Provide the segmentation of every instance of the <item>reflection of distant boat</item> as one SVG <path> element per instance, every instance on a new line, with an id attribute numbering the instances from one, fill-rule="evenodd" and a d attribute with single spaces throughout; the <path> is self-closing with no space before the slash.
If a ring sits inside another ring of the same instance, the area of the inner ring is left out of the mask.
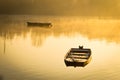
<path id="1" fill-rule="evenodd" d="M 84 46 L 79 46 L 79 48 L 71 48 L 66 55 L 64 60 L 67 67 L 68 66 L 75 66 L 73 67 L 79 66 L 83 67 L 88 64 L 91 58 L 90 55 L 91 57 L 91 49 L 87 49 L 82 47 Z"/>
<path id="2" fill-rule="evenodd" d="M 52 24 L 50 23 L 45 23 L 33 22 L 27 22 L 28 27 L 29 26 L 33 26 L 46 27 L 52 27 Z"/>

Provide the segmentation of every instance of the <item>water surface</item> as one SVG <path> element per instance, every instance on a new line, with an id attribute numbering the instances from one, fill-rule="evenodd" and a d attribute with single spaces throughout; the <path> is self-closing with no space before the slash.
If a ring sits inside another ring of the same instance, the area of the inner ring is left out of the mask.
<path id="1" fill-rule="evenodd" d="M 6 15 L 1 15 L 0 18 L 0 79 L 3 80 L 97 80 L 102 80 L 100 79 L 107 80 L 119 80 L 120 78 L 119 76 L 120 72 L 120 61 L 119 63 L 120 55 L 120 33 L 119 29 L 120 25 L 120 20 L 110 19 L 87 18 L 79 17 L 67 17 L 45 16 L 41 16 L 19 15 L 12 15 L 14 16 Z M 84 67 L 66 67 L 65 63 L 64 62 L 64 57 L 68 50 L 72 47 L 78 47 L 79 45 L 83 45 L 83 46 L 91 49 L 92 51 L 92 58 L 89 64 L 88 64 Z M 52 28 L 38 28 L 40 27 L 32 28 L 28 28 L 26 22 L 29 21 L 33 21 L 40 22 L 38 21 L 47 22 L 52 22 L 53 26 Z"/>

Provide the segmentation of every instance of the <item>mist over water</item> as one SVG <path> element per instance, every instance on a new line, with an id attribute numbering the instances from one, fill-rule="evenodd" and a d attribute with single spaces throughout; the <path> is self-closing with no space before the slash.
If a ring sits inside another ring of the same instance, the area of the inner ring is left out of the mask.
<path id="1" fill-rule="evenodd" d="M 89 80 L 93 79 L 102 80 L 100 79 L 107 80 L 119 80 L 120 64 L 119 60 L 120 52 L 120 31 L 119 33 L 120 20 L 118 19 L 113 19 L 109 18 L 105 19 L 101 19 L 96 17 L 69 17 L 51 16 L 47 16 L 15 15 L 1 15 L 0 18 L 0 79 L 7 80 L 61 80 L 74 80 L 72 79 L 79 80 Z M 66 67 L 65 63 L 64 62 L 64 57 L 68 50 L 73 47 L 78 47 L 79 45 L 83 45 L 83 46 L 91 49 L 92 50 L 91 61 L 84 67 Z M 26 23 L 27 21 L 36 22 L 51 22 L 53 25 L 53 27 L 49 28 L 32 27 L 28 27 Z"/>
<path id="2" fill-rule="evenodd" d="M 120 39 L 119 40 L 120 32 L 119 33 L 120 20 L 118 19 L 102 19 L 95 17 L 88 17 L 90 18 L 76 16 L 74 17 L 69 17 L 51 16 L 39 16 L 21 15 L 15 15 L 11 16 L 7 15 L 1 15 L 0 18 L 1 18 L 0 23 L 1 27 L 0 25 L 1 38 L 2 37 L 6 36 L 8 39 L 14 39 L 14 37 L 21 37 L 26 38 L 26 37 L 29 33 L 31 36 L 29 37 L 33 40 L 35 40 L 36 36 L 38 36 L 37 38 L 41 40 L 42 38 L 40 37 L 44 36 L 44 40 L 45 39 L 50 36 L 59 37 L 62 35 L 63 36 L 69 37 L 73 37 L 79 34 L 89 39 L 90 40 L 102 40 L 108 42 L 112 42 L 119 43 Z M 53 26 L 52 28 L 41 28 L 37 27 L 31 28 L 33 27 L 27 27 L 27 23 L 28 21 L 35 22 L 51 22 Z M 35 42 L 37 41 L 32 41 Z"/>

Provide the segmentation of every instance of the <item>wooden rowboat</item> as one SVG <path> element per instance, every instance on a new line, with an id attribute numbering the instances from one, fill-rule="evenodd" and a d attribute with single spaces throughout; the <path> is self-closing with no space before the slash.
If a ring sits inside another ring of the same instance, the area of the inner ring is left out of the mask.
<path id="1" fill-rule="evenodd" d="M 50 23 L 46 23 L 34 22 L 27 22 L 27 26 L 31 27 L 29 26 L 34 27 L 36 26 L 37 27 L 52 27 L 52 24 Z"/>
<path id="2" fill-rule="evenodd" d="M 68 66 L 72 66 L 77 67 L 78 66 L 83 67 L 88 64 L 91 59 L 91 49 L 83 48 L 83 46 L 79 46 L 79 48 L 71 48 L 66 55 L 64 59 L 64 61 L 67 67 Z"/>

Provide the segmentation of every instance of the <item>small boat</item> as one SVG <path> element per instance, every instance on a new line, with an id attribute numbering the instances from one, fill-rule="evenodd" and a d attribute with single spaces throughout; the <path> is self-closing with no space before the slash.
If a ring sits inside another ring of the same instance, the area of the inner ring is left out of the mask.
<path id="1" fill-rule="evenodd" d="M 72 66 L 77 67 L 77 66 L 82 67 L 86 66 L 90 61 L 91 59 L 91 49 L 83 48 L 83 46 L 79 46 L 79 48 L 71 48 L 66 55 L 64 59 L 64 61 L 67 67 L 68 66 Z"/>
<path id="2" fill-rule="evenodd" d="M 50 23 L 46 23 L 34 22 L 27 22 L 27 26 L 32 26 L 30 27 L 35 26 L 36 26 L 39 27 L 37 26 L 42 27 L 52 27 L 52 24 Z"/>

